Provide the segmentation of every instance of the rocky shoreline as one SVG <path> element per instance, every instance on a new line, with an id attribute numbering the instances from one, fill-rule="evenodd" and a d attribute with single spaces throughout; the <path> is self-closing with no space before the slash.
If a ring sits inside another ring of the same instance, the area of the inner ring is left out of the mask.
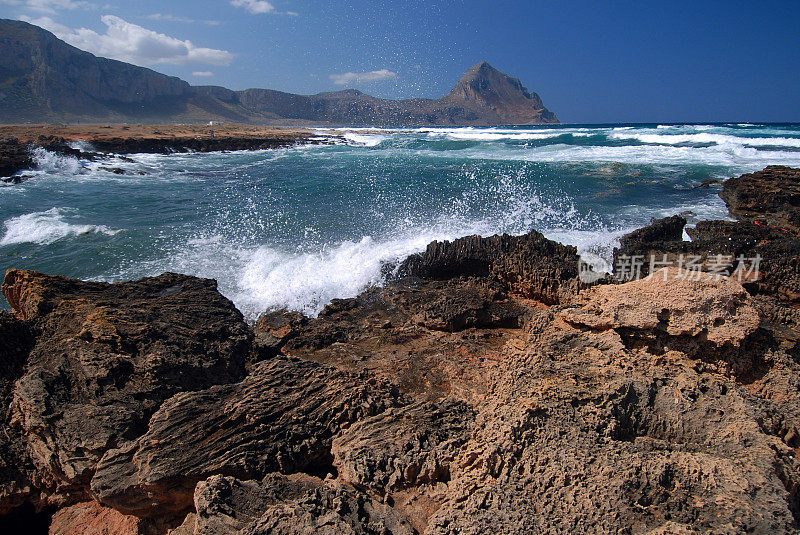
<path id="1" fill-rule="evenodd" d="M 265 313 L 253 327 L 217 289 L 215 281 L 174 274 L 115 284 L 87 282 L 11 269 L 1 287 L 14 313 L 0 312 L 0 393 L 4 407 L 0 441 L 0 513 L 7 525 L 65 533 L 196 534 L 270 533 L 439 534 L 474 533 L 797 533 L 800 528 L 800 244 L 800 169 L 771 167 L 726 182 L 721 193 L 737 221 L 705 221 L 688 230 L 694 241 L 681 241 L 686 220 L 678 216 L 660 220 L 623 238 L 615 254 L 617 267 L 630 258 L 659 259 L 660 271 L 642 261 L 641 279 L 623 283 L 607 276 L 591 287 L 580 280 L 577 250 L 548 240 L 535 231 L 523 236 L 470 237 L 431 245 L 401 264 L 397 277 L 352 299 L 334 300 L 316 319 L 285 311 Z M 760 258 L 757 277 L 737 264 L 739 258 Z"/>
<path id="2" fill-rule="evenodd" d="M 112 156 L 140 153 L 162 154 L 196 152 L 255 150 L 282 148 L 299 144 L 320 143 L 324 141 L 311 131 L 276 127 L 257 127 L 244 125 L 198 126 L 185 125 L 139 126 L 110 125 L 61 127 L 48 125 L 34 126 L 19 125 L 15 126 L 0 126 L 0 180 L 13 183 L 20 182 L 12 175 L 36 167 L 31 152 L 38 147 L 53 152 L 86 160 L 109 160 Z M 87 143 L 90 150 L 80 150 L 73 146 L 75 142 Z"/>

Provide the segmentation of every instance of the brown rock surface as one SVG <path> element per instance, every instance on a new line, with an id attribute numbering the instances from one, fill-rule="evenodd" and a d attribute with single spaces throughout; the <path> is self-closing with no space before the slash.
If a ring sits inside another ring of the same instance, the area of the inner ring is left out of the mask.
<path id="1" fill-rule="evenodd" d="M 136 517 L 123 515 L 115 510 L 101 505 L 93 501 L 76 504 L 58 511 L 53 517 L 49 531 L 49 535 L 140 535 L 140 520 Z"/>
<path id="2" fill-rule="evenodd" d="M 333 437 L 350 423 L 375 414 L 402 402 L 396 392 L 365 374 L 352 374 L 311 362 L 277 357 L 256 365 L 250 375 L 240 383 L 216 386 L 204 391 L 179 394 L 164 403 L 150 420 L 147 432 L 137 440 L 118 449 L 106 451 L 92 480 L 92 493 L 97 499 L 126 513 L 149 517 L 182 512 L 190 506 L 195 483 L 215 474 L 231 475 L 244 479 L 260 478 L 271 472 L 293 473 L 298 471 L 324 475 L 332 471 L 330 450 Z"/>
<path id="3" fill-rule="evenodd" d="M 68 503 L 88 498 L 88 485 L 97 463 L 105 452 L 144 433 L 147 421 L 164 400 L 178 392 L 195 390 L 243 378 L 252 336 L 239 311 L 216 291 L 216 282 L 173 274 L 121 284 L 87 283 L 25 271 L 8 270 L 2 289 L 14 312 L 37 336 L 26 358 L 25 370 L 14 385 L 8 421 L 25 439 L 26 451 L 36 468 L 33 484 L 47 495 L 49 503 Z"/>
<path id="4" fill-rule="evenodd" d="M 702 272 L 692 272 L 670 267 L 658 271 L 645 278 L 617 286 L 601 286 L 592 289 L 588 297 L 588 303 L 579 309 L 570 309 L 563 312 L 562 317 L 572 324 L 600 330 L 619 329 L 642 331 L 662 331 L 671 336 L 699 337 L 718 346 L 728 344 L 738 347 L 744 339 L 755 331 L 759 324 L 758 314 L 744 288 L 733 279 Z"/>
<path id="5" fill-rule="evenodd" d="M 35 499 L 30 481 L 33 468 L 25 451 L 25 440 L 18 430 L 9 426 L 9 408 L 13 394 L 14 383 L 23 375 L 28 356 L 35 340 L 29 326 L 5 311 L 0 311 L 0 418 L 0 475 L 0 514 L 4 514 L 23 503 L 27 499 Z"/>
<path id="6" fill-rule="evenodd" d="M 272 534 L 374 535 L 383 534 L 412 535 L 415 531 L 389 506 L 375 501 L 348 486 L 303 475 L 286 476 L 272 473 L 261 481 L 241 481 L 232 477 L 214 476 L 198 484 L 194 497 L 197 514 L 193 533 L 197 535 Z"/>
<path id="7" fill-rule="evenodd" d="M 410 406 L 390 409 L 378 415 L 354 424 L 334 440 L 332 453 L 340 478 L 358 488 L 368 489 L 382 496 L 390 492 L 423 485 L 432 485 L 450 480 L 450 465 L 471 434 L 475 412 L 471 405 L 458 401 L 445 400 L 437 403 L 420 402 Z"/>
<path id="8" fill-rule="evenodd" d="M 388 285 L 384 288 L 372 289 L 353 299 L 335 301 L 282 348 L 284 353 L 354 371 L 366 370 L 397 385 L 402 391 L 434 400 L 452 394 L 463 399 L 482 396 L 490 382 L 486 378 L 496 370 L 500 351 L 510 336 L 524 324 L 532 309 L 540 304 L 512 297 L 502 292 L 503 285 L 497 282 L 464 278 L 444 281 L 406 282 Z"/>
<path id="9" fill-rule="evenodd" d="M 659 232 L 668 221 L 680 221 L 677 216 L 654 222 L 649 228 L 643 229 L 621 239 L 621 247 L 615 251 L 615 258 L 639 256 L 645 264 L 641 274 L 646 275 L 651 254 L 658 261 L 665 259 L 675 265 L 681 261 L 694 261 L 706 271 L 720 269 L 739 278 L 735 271 L 742 261 L 746 269 L 741 271 L 741 281 L 750 294 L 754 296 L 764 320 L 768 322 L 776 335 L 794 341 L 800 334 L 800 241 L 792 222 L 798 211 L 794 206 L 794 193 L 800 170 L 777 166 L 771 166 L 761 172 L 727 180 L 721 195 L 727 202 L 732 215 L 743 217 L 741 221 L 701 221 L 693 228 L 686 229 L 692 242 L 683 241 L 674 233 Z M 757 268 L 752 274 L 746 273 L 756 262 Z"/>

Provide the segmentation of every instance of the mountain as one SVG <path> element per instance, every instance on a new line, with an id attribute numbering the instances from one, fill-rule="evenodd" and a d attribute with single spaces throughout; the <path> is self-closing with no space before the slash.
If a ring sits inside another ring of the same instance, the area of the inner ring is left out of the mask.
<path id="1" fill-rule="evenodd" d="M 448 94 L 439 99 L 390 100 L 377 98 L 352 89 L 309 95 L 300 95 L 265 89 L 232 90 L 216 86 L 192 86 L 183 80 L 119 61 L 98 57 L 69 45 L 42 28 L 20 21 L 0 19 L 0 123 L 27 122 L 204 122 L 210 120 L 248 123 L 401 126 L 523 124 L 558 123 L 556 116 L 545 108 L 539 96 L 528 91 L 518 79 L 509 77 L 484 62 L 471 67 Z"/>
<path id="2" fill-rule="evenodd" d="M 529 124 L 558 122 L 555 115 L 545 108 L 540 97 L 535 93 L 530 93 L 517 78 L 513 78 L 497 70 L 484 61 L 477 64 L 469 69 L 450 92 L 442 101 L 490 111 L 497 115 L 499 124 Z"/>
<path id="3" fill-rule="evenodd" d="M 0 19 L 0 122 L 102 121 L 107 122 L 137 121 L 156 122 L 164 119 L 179 120 L 184 119 L 201 120 L 213 118 L 248 122 L 252 115 L 246 110 L 230 110 L 215 100 L 198 93 L 185 81 L 123 62 L 97 57 L 65 43 L 49 32 L 24 22 Z"/>

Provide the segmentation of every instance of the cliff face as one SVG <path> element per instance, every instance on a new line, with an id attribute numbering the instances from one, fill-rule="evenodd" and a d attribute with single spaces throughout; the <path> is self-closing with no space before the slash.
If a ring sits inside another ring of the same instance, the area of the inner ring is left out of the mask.
<path id="1" fill-rule="evenodd" d="M 98 57 L 64 43 L 49 32 L 24 22 L 0 19 L 0 122 L 84 121 L 197 122 L 212 120 L 255 123 L 313 123 L 343 125 L 406 126 L 558 123 L 554 114 L 545 108 L 537 95 L 529 93 L 518 80 L 497 71 L 484 62 L 471 68 L 450 94 L 440 99 L 387 100 L 374 97 L 353 89 L 309 95 L 300 95 L 265 89 L 232 90 L 215 86 L 192 87 L 186 81 L 122 62 Z"/>
<path id="2" fill-rule="evenodd" d="M 169 77 L 151 70 L 118 61 L 97 57 L 67 44 L 41 28 L 19 21 L 0 20 L 0 107 L 3 119 L 24 121 L 89 116 L 112 119 L 141 112 L 143 108 L 164 113 L 173 111 L 190 97 L 192 92 L 188 83 L 175 77 Z"/>

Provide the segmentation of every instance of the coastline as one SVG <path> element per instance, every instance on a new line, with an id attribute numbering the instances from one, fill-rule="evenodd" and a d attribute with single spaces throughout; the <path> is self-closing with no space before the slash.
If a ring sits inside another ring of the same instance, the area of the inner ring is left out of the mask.
<path id="1" fill-rule="evenodd" d="M 34 163 L 30 153 L 32 148 L 40 147 L 52 152 L 90 159 L 102 159 L 111 154 L 153 153 L 157 154 L 246 150 L 258 150 L 280 148 L 299 144 L 320 143 L 317 133 L 311 130 L 287 127 L 269 127 L 238 124 L 204 125 L 88 125 L 0 125 L 0 178 L 6 178 L 33 167 Z M 75 142 L 86 142 L 92 149 L 82 151 L 73 147 Z"/>
<path id="2" fill-rule="evenodd" d="M 800 170 L 773 167 L 726 181 L 721 194 L 736 221 L 703 221 L 689 231 L 693 242 L 681 240 L 686 220 L 674 215 L 624 236 L 614 258 L 656 258 L 672 266 L 692 255 L 700 269 L 689 278 L 672 267 L 627 283 L 602 276 L 593 287 L 580 281 L 577 249 L 548 240 L 535 231 L 523 236 L 466 237 L 450 242 L 434 242 L 402 263 L 397 278 L 351 299 L 333 300 L 316 319 L 285 311 L 265 313 L 253 328 L 217 289 L 215 281 L 174 274 L 115 284 L 85 282 L 10 269 L 2 287 L 14 314 L 0 312 L 0 347 L 8 358 L 0 382 L 5 411 L 0 449 L 13 462 L 0 467 L 0 511 L 31 521 L 37 512 L 18 513 L 23 503 L 52 517 L 52 526 L 64 532 L 96 522 L 118 525 L 120 532 L 230 533 L 275 522 L 299 531 L 326 517 L 337 528 L 365 534 L 376 526 L 390 533 L 453 533 L 501 528 L 507 531 L 597 529 L 673 533 L 695 529 L 791 533 L 800 522 L 800 360 L 799 220 L 793 200 L 800 191 Z M 737 277 L 735 257 L 761 257 L 758 277 Z M 710 268 L 719 255 L 730 257 L 724 278 Z"/>

